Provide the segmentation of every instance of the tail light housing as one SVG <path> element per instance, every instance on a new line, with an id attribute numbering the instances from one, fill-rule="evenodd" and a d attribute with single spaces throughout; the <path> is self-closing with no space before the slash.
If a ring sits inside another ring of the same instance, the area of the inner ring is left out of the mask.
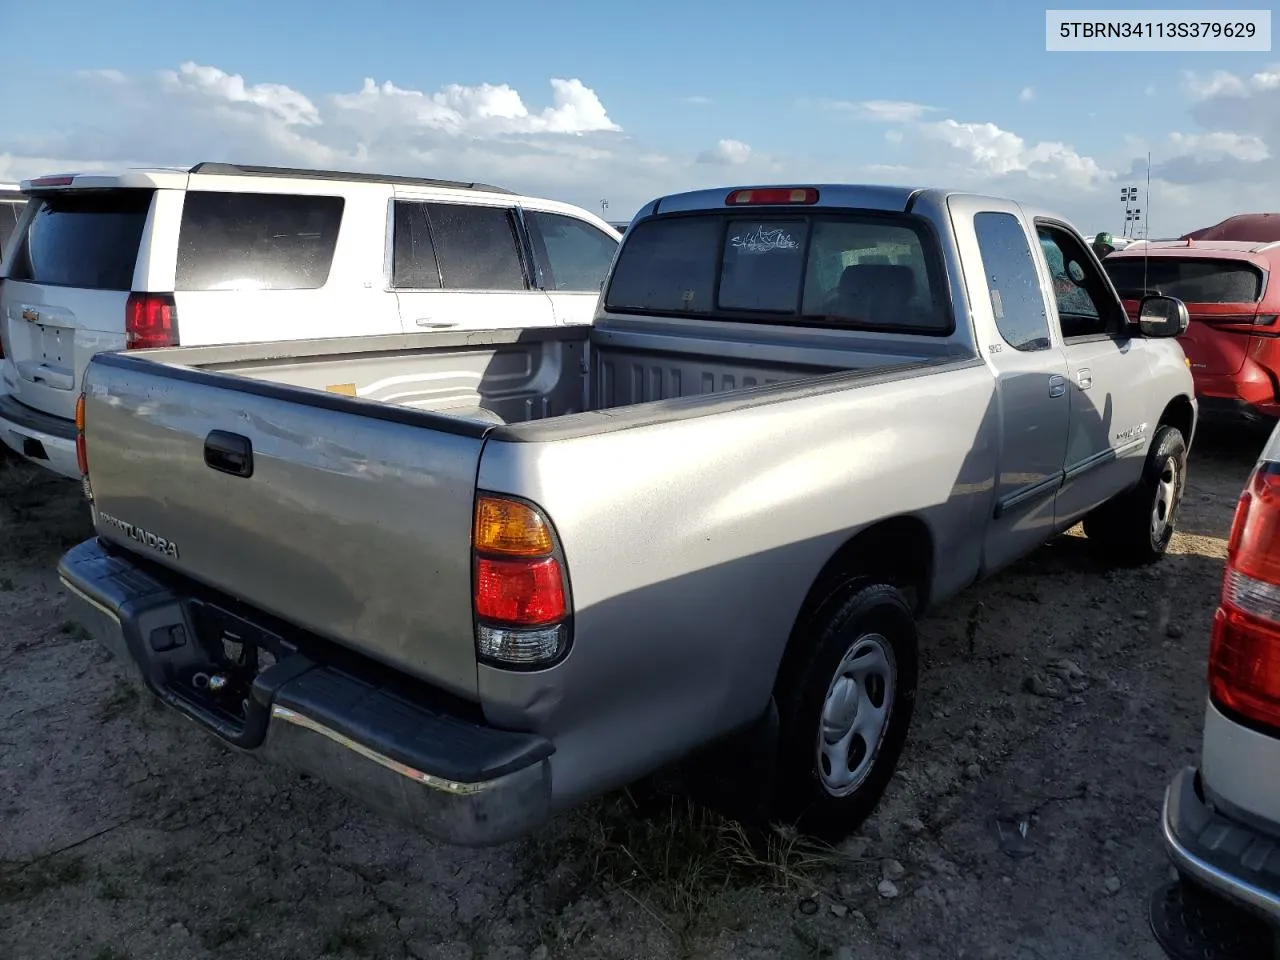
<path id="1" fill-rule="evenodd" d="M 1214 617 L 1209 658 L 1209 694 L 1216 706 L 1252 723 L 1280 730 L 1280 464 L 1264 463 L 1256 466 L 1237 505 L 1231 532 L 1220 603 Z"/>
<path id="2" fill-rule="evenodd" d="M 88 473 L 88 464 L 85 431 L 85 416 L 86 400 L 85 395 L 82 391 L 77 398 L 75 410 L 75 421 L 76 435 L 75 446 L 78 469 L 81 475 L 82 487 L 85 498 L 89 501 L 94 501 Z"/>
<path id="3" fill-rule="evenodd" d="M 571 623 L 568 576 L 560 546 L 550 522 L 537 507 L 516 498 L 483 494 L 477 498 L 472 539 L 473 557 L 473 605 L 477 654 L 481 661 L 508 669 L 543 669 L 563 659 L 570 642 Z"/>
<path id="4" fill-rule="evenodd" d="M 167 347 L 179 345 L 176 306 L 172 295 L 164 293 L 135 292 L 130 294 L 126 304 L 126 349 L 142 349 Z"/>

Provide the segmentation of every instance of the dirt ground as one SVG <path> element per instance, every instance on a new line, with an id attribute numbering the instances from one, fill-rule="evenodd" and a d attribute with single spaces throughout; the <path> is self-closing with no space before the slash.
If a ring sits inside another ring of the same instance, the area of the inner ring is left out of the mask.
<path id="1" fill-rule="evenodd" d="M 61 551 L 88 535 L 87 511 L 77 487 L 24 465 L 0 461 L 0 958 L 74 960 L 369 957 L 462 958 L 889 958 L 1161 958 L 1145 920 L 1147 896 L 1169 871 L 1159 842 L 1158 815 L 1165 783 L 1198 749 L 1207 639 L 1233 506 L 1262 441 L 1257 435 L 1205 434 L 1197 439 L 1179 531 L 1170 555 L 1150 571 L 1108 572 L 1097 565 L 1080 536 L 1066 535 L 990 583 L 967 592 L 923 624 L 925 664 L 916 723 L 899 773 L 875 817 L 837 853 L 814 853 L 783 835 L 758 843 L 676 792 L 622 793 L 562 820 L 535 840 L 481 852 L 442 847 L 372 817 L 321 785 L 228 753 L 188 724 L 153 706 L 119 678 L 109 658 L 70 621 L 54 570 Z"/>

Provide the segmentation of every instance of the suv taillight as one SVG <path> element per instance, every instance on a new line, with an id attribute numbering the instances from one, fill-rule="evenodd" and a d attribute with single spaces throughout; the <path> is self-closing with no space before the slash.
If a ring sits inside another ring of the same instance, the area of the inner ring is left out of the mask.
<path id="1" fill-rule="evenodd" d="M 1214 616 L 1209 661 L 1209 692 L 1216 705 L 1249 720 L 1274 728 L 1280 728 L 1280 464 L 1265 463 L 1254 470 L 1236 508 L 1229 543 L 1220 604 Z"/>
<path id="2" fill-rule="evenodd" d="M 550 524 L 538 509 L 519 500 L 482 494 L 477 501 L 473 532 L 473 602 L 477 656 L 482 660 L 502 667 L 531 669 L 548 667 L 564 656 L 570 639 L 568 584 L 562 554 Z"/>
<path id="3" fill-rule="evenodd" d="M 178 346 L 178 332 L 176 308 L 172 294 L 139 292 L 130 293 L 126 306 L 126 349 L 141 349 Z"/>

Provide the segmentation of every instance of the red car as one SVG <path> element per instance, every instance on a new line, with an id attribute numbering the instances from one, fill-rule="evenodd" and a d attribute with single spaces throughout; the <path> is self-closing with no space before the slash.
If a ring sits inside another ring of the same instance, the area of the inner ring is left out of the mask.
<path id="1" fill-rule="evenodd" d="M 1280 282 L 1270 285 L 1270 273 L 1280 266 L 1280 243 L 1175 240 L 1136 244 L 1106 257 L 1102 263 L 1123 300 L 1132 322 L 1136 322 L 1141 297 L 1157 293 L 1181 299 L 1187 306 L 1192 322 L 1180 340 L 1193 374 L 1201 416 L 1205 419 L 1227 419 L 1271 423 L 1280 418 Z"/>

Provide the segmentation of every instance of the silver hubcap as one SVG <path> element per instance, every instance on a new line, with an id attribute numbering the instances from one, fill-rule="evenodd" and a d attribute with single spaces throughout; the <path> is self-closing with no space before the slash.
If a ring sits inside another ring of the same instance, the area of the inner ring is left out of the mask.
<path id="1" fill-rule="evenodd" d="M 1151 518 L 1151 532 L 1153 541 L 1157 542 L 1161 540 L 1172 523 L 1180 492 L 1180 471 L 1176 460 L 1169 458 L 1165 463 L 1157 483 Z"/>
<path id="2" fill-rule="evenodd" d="M 893 694 L 896 678 L 896 667 L 889 641 L 879 634 L 867 634 L 856 640 L 845 654 L 829 686 L 823 706 L 817 748 L 818 769 L 823 786 L 832 796 L 847 796 L 859 788 L 871 770 L 887 730 L 893 706 Z"/>

